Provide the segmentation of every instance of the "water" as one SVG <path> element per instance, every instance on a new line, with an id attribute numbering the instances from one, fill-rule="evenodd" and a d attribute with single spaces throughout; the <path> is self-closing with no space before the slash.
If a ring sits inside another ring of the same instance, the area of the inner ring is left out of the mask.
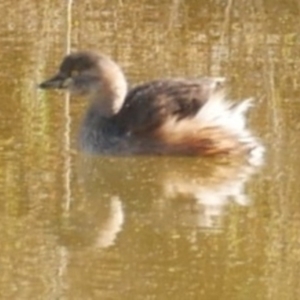
<path id="1" fill-rule="evenodd" d="M 2 197 L 0 203 L 0 299 L 260 299 L 299 299 L 300 236 L 299 137 L 299 69 L 299 2 L 259 1 L 145 1 L 74 1 L 71 11 L 67 12 L 67 2 L 22 0 L 15 6 L 9 0 L 0 3 L 0 95 L 1 99 L 0 126 L 0 189 Z M 253 168 L 241 161 L 226 162 L 200 158 L 136 157 L 106 157 L 88 156 L 76 151 L 76 135 L 86 103 L 81 99 L 71 99 L 69 106 L 64 94 L 38 91 L 36 85 L 55 71 L 70 42 L 72 49 L 96 49 L 110 55 L 120 63 L 132 83 L 163 77 L 208 75 L 228 77 L 229 95 L 235 99 L 255 97 L 254 106 L 249 114 L 250 126 L 266 147 L 265 162 L 261 167 Z"/>

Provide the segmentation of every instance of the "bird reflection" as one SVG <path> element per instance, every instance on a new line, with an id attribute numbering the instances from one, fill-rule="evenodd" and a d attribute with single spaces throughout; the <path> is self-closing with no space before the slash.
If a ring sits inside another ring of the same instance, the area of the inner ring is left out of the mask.
<path id="1" fill-rule="evenodd" d="M 203 230 L 207 229 L 216 231 L 222 229 L 224 216 L 226 212 L 226 208 L 231 205 L 246 206 L 251 203 L 251 199 L 246 193 L 245 187 L 248 180 L 255 170 L 253 166 L 237 164 L 225 165 L 212 165 L 209 174 L 200 176 L 196 173 L 189 173 L 188 177 L 186 173 L 172 170 L 166 173 L 163 183 L 163 189 L 165 197 L 172 200 L 172 206 L 177 212 L 181 223 L 185 226 L 201 228 Z"/>
<path id="2" fill-rule="evenodd" d="M 250 196 L 246 191 L 246 184 L 258 168 L 243 161 L 229 161 L 188 158 L 148 157 L 110 157 L 88 156 L 80 154 L 75 159 L 77 164 L 73 170 L 77 177 L 72 187 L 74 195 L 73 203 L 65 217 L 64 225 L 60 229 L 61 243 L 70 246 L 108 248 L 116 243 L 127 222 L 134 222 L 136 227 L 151 224 L 158 230 L 164 230 L 169 227 L 195 231 L 219 232 L 226 227 L 225 219 L 230 217 L 230 206 L 245 207 L 251 204 Z"/>

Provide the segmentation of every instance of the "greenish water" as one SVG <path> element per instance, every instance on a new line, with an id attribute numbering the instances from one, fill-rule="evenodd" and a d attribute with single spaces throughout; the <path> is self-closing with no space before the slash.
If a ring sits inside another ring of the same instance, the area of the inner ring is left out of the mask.
<path id="1" fill-rule="evenodd" d="M 300 298 L 299 279 L 300 255 L 300 185 L 299 93 L 300 63 L 299 17 L 300 4 L 295 1 L 166 1 L 103 1 L 74 1 L 69 13 L 65 1 L 22 1 L 13 6 L 9 0 L 0 3 L 0 102 L 0 245 L 0 299 L 206 299 L 249 299 L 296 300 Z M 64 94 L 43 92 L 36 89 L 36 84 L 55 71 L 62 56 L 66 53 L 69 41 L 72 49 L 95 49 L 110 55 L 120 63 L 131 83 L 162 77 L 208 75 L 228 77 L 230 96 L 235 99 L 255 97 L 255 104 L 249 115 L 250 126 L 266 147 L 265 164 L 255 169 L 239 161 L 228 163 L 199 158 L 137 157 L 117 158 L 90 156 L 76 152 L 76 136 L 82 113 L 87 105 L 82 99 L 71 99 L 69 106 Z"/>

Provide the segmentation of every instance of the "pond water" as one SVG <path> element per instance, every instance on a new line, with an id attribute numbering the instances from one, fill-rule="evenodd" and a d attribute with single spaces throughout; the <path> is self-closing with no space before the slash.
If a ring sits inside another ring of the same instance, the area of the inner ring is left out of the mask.
<path id="1" fill-rule="evenodd" d="M 2 196 L 0 202 L 0 299 L 241 299 L 300 300 L 299 274 L 300 270 L 300 147 L 300 88 L 300 2 L 293 0 L 286 1 L 126 0 L 51 1 L 21 0 L 14 6 L 10 0 L 0 2 L 0 102 L 0 191 Z M 86 103 L 83 99 L 68 99 L 64 93 L 39 91 L 36 85 L 55 71 L 61 59 L 70 49 L 95 49 L 112 56 L 122 66 L 131 84 L 156 78 L 176 76 L 224 76 L 228 78 L 228 93 L 233 100 L 254 97 L 254 105 L 249 115 L 249 126 L 266 148 L 264 163 L 255 167 L 238 160 L 228 161 L 186 157 L 111 157 L 89 156 L 76 149 L 77 132 Z"/>

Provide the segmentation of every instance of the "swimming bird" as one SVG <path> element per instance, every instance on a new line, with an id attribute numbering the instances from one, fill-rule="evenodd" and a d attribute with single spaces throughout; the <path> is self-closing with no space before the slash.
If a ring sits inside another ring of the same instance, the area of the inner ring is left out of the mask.
<path id="1" fill-rule="evenodd" d="M 190 79 L 179 78 L 159 79 L 140 84 L 129 89 L 125 76 L 119 65 L 107 56 L 90 51 L 78 51 L 70 54 L 63 58 L 57 74 L 38 85 L 43 89 L 65 89 L 76 95 L 87 97 L 89 103 L 80 132 L 80 147 L 83 151 L 106 154 L 119 154 L 182 155 L 232 155 L 249 154 L 261 145 L 246 127 L 246 112 L 253 102 L 249 99 L 236 103 L 227 100 L 224 90 L 224 79 L 207 77 Z"/>

